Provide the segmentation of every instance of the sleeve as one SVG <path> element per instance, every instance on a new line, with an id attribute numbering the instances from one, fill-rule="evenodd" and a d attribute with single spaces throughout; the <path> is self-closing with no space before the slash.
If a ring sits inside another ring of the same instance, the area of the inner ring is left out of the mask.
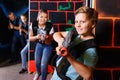
<path id="1" fill-rule="evenodd" d="M 20 17 L 17 17 L 15 21 L 18 26 L 21 25 L 22 25 L 22 21 Z"/>
<path id="2" fill-rule="evenodd" d="M 90 48 L 86 50 L 83 56 L 84 60 L 84 64 L 88 66 L 90 66 L 94 68 L 98 60 L 98 56 L 97 53 L 96 48 Z"/>

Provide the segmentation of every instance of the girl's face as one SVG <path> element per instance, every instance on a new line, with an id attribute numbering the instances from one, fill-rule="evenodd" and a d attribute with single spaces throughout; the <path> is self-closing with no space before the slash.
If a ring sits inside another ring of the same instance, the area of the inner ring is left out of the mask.
<path id="1" fill-rule="evenodd" d="M 48 15 L 46 13 L 42 12 L 41 12 L 38 17 L 38 21 L 39 25 L 45 25 L 48 20 Z"/>
<path id="2" fill-rule="evenodd" d="M 26 24 L 27 22 L 27 17 L 23 16 L 20 17 L 23 23 Z"/>
<path id="3" fill-rule="evenodd" d="M 78 33 L 78 34 L 83 35 L 90 35 L 92 32 L 92 28 L 93 30 L 94 25 L 91 21 L 90 18 L 89 20 L 86 13 L 78 13 L 75 17 L 75 27 Z"/>

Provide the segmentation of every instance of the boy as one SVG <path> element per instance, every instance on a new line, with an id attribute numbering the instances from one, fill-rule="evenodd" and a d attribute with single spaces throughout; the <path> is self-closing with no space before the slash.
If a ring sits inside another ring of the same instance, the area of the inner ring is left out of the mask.
<path id="1" fill-rule="evenodd" d="M 52 77 L 51 80 L 92 80 L 92 73 L 93 71 L 98 58 L 96 45 L 94 39 L 94 33 L 93 35 L 92 31 L 95 27 L 97 23 L 98 18 L 98 14 L 94 9 L 87 7 L 81 7 L 75 11 L 75 29 L 72 30 L 68 32 L 58 32 L 53 35 L 55 41 L 58 42 L 58 47 L 56 49 L 58 55 L 62 56 L 62 57 L 58 59 L 57 63 L 56 68 Z"/>

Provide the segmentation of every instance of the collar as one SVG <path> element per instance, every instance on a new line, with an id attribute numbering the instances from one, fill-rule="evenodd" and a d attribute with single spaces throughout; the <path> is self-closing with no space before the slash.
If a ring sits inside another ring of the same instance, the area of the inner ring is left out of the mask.
<path id="1" fill-rule="evenodd" d="M 39 28 L 44 30 L 46 27 L 47 26 L 40 27 L 42 26 L 38 26 Z"/>

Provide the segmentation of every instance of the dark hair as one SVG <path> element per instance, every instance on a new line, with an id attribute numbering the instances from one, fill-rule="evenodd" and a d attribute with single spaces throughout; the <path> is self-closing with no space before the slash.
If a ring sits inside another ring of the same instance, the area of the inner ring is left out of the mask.
<path id="1" fill-rule="evenodd" d="M 8 15 L 15 14 L 13 12 L 9 12 Z"/>

